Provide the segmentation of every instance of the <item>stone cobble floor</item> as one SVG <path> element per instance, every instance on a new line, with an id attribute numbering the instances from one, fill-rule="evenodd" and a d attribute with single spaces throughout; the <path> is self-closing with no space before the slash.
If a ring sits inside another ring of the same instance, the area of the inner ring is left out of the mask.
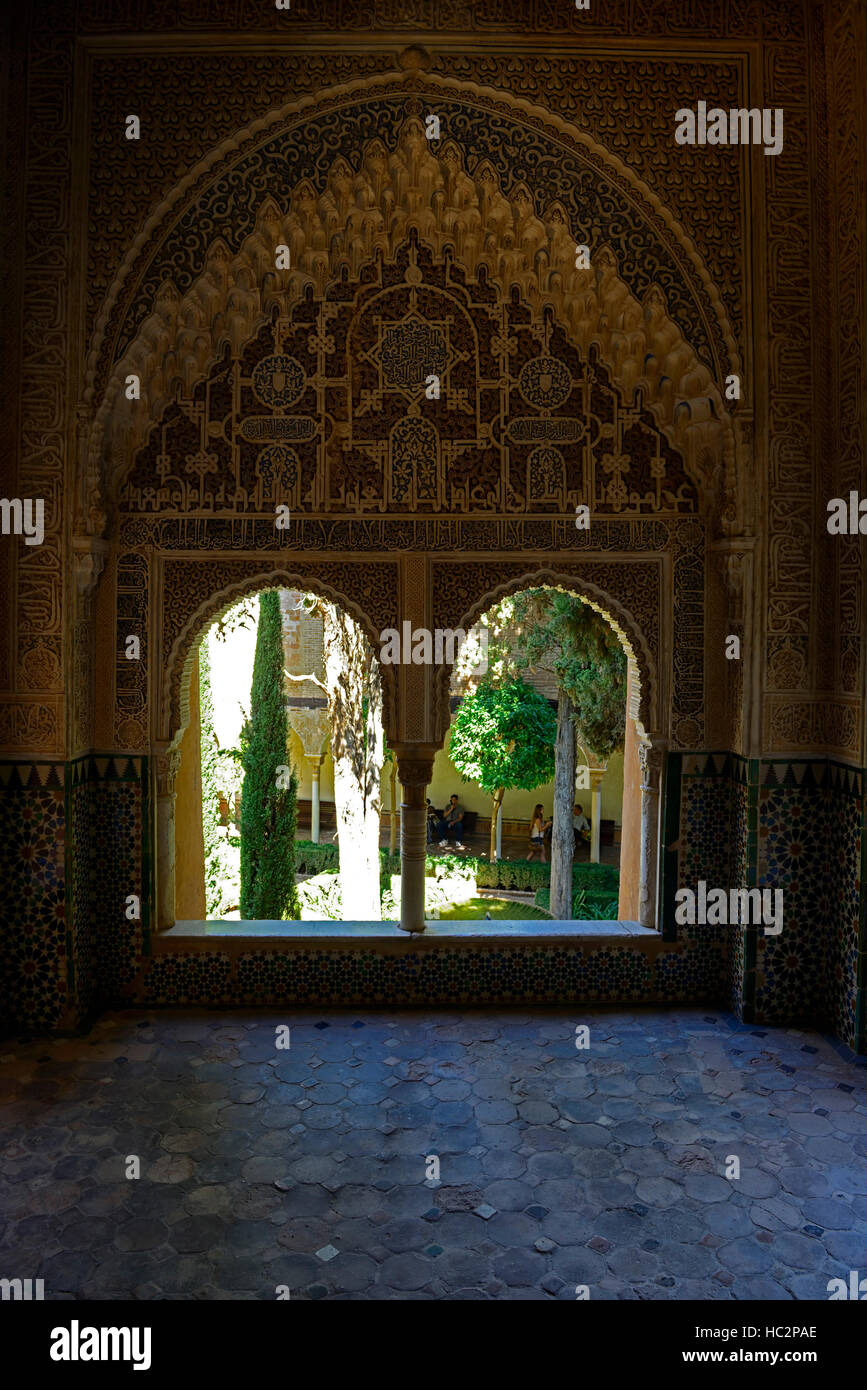
<path id="1" fill-rule="evenodd" d="M 576 1008 L 526 1012 L 296 1013 L 288 1015 L 123 1012 L 104 1016 L 86 1037 L 1 1043 L 0 1277 L 44 1278 L 46 1299 L 276 1299 L 281 1287 L 294 1299 L 569 1299 L 584 1285 L 591 1299 L 826 1300 L 828 1280 L 867 1270 L 867 1068 L 843 1060 L 821 1036 L 793 1030 L 751 1029 L 713 1011 L 595 1011 Z M 280 1023 L 291 1027 L 289 1050 L 274 1046 Z M 589 1048 L 577 1050 L 575 1029 L 589 1026 Z"/>

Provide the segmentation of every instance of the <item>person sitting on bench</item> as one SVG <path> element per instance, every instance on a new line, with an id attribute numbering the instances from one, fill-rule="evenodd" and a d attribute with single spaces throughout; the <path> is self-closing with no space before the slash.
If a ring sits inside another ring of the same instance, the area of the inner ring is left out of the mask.
<path id="1" fill-rule="evenodd" d="M 457 794 L 453 794 L 450 798 L 449 806 L 439 823 L 437 833 L 441 836 L 440 843 L 440 848 L 447 848 L 449 837 L 453 835 L 456 841 L 456 849 L 463 851 L 464 847 L 461 841 L 464 810 L 459 806 Z"/>
<path id="2" fill-rule="evenodd" d="M 590 840 L 590 823 L 584 815 L 581 803 L 576 803 L 573 807 L 573 828 L 575 835 L 575 842 L 576 848 L 580 839 L 586 841 Z"/>

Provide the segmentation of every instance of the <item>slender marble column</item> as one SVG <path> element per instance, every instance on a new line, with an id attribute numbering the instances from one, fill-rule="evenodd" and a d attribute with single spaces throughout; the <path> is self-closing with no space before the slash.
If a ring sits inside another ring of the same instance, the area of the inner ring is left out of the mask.
<path id="1" fill-rule="evenodd" d="M 432 762 L 399 758 L 399 776 L 402 788 L 400 849 L 401 853 L 401 929 L 412 934 L 425 931 L 426 792 L 432 772 Z"/>
<path id="2" fill-rule="evenodd" d="M 317 845 L 320 841 L 320 777 L 322 761 L 322 756 L 307 754 L 307 758 L 311 767 L 312 779 L 311 810 L 311 841 Z"/>
<path id="3" fill-rule="evenodd" d="M 601 835 L 601 783 L 605 774 L 605 770 L 598 771 L 592 768 L 590 772 L 591 790 L 591 826 L 590 861 L 594 863 L 600 863 Z"/>
<path id="4" fill-rule="evenodd" d="M 638 746 L 641 769 L 641 852 L 639 906 L 639 920 L 641 925 L 652 927 L 656 925 L 658 836 L 659 818 L 659 797 L 663 751 L 649 743 L 643 743 Z"/>

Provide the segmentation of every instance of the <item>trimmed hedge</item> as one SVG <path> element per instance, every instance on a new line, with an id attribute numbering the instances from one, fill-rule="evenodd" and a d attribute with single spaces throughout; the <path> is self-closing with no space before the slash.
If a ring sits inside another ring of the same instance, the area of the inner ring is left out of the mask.
<path id="1" fill-rule="evenodd" d="M 455 869 L 471 869 L 478 887 L 493 888 L 499 887 L 519 891 L 533 891 L 549 882 L 550 866 L 523 860 L 499 861 L 492 864 L 486 859 L 464 854 L 426 856 L 426 877 L 435 877 L 438 867 L 440 873 L 447 873 Z M 400 872 L 400 855 L 389 855 L 388 850 L 380 849 L 381 872 L 384 877 Z"/>
<path id="2" fill-rule="evenodd" d="M 550 880 L 550 865 L 528 860 L 502 860 L 492 863 L 476 856 L 444 854 L 426 857 L 426 876 L 435 877 L 438 865 L 441 872 L 448 872 L 455 868 L 471 868 L 478 887 L 537 892 L 548 889 Z M 619 870 L 616 866 L 581 862 L 573 864 L 573 891 L 586 890 L 591 897 L 600 896 L 608 900 L 619 892 Z M 333 843 L 316 845 L 311 842 L 297 841 L 295 854 L 296 872 L 315 873 L 339 866 L 338 846 Z M 400 872 L 400 856 L 380 847 L 381 878 L 385 880 Z"/>
<path id="3" fill-rule="evenodd" d="M 537 892 L 550 886 L 550 864 L 526 860 L 502 860 L 492 863 L 486 859 L 465 855 L 443 855 L 427 858 L 427 875 L 434 873 L 433 865 L 446 863 L 449 867 L 462 865 L 472 867 L 478 887 Z M 573 863 L 573 891 L 585 889 L 592 893 L 603 893 L 607 898 L 619 892 L 619 870 L 616 866 L 590 863 Z M 394 873 L 399 871 L 399 860 L 395 861 Z"/>
<path id="4" fill-rule="evenodd" d="M 535 905 L 548 911 L 550 899 L 550 865 L 526 860 L 503 860 L 492 863 L 485 859 L 467 855 L 439 855 L 426 857 L 426 876 L 434 877 L 437 867 L 446 874 L 454 868 L 472 868 L 477 887 L 535 892 Z M 619 869 L 615 866 L 582 862 L 573 864 L 573 918 L 589 920 L 618 920 Z M 333 842 L 318 844 L 297 840 L 295 848 L 296 873 L 315 874 L 339 868 L 338 846 Z M 383 888 L 389 888 L 391 876 L 400 872 L 400 857 L 380 847 L 380 877 Z"/>
<path id="5" fill-rule="evenodd" d="M 326 870 L 337 870 L 339 863 L 338 847 L 334 842 L 318 844 L 306 841 L 295 841 L 295 872 L 313 876 Z"/>
<path id="6" fill-rule="evenodd" d="M 620 871 L 619 867 L 612 865 L 589 863 L 573 864 L 573 887 L 578 888 L 586 887 L 592 890 L 612 889 L 619 892 Z"/>
<path id="7" fill-rule="evenodd" d="M 400 857 L 399 853 L 392 855 L 387 848 L 380 847 L 380 873 L 382 878 L 389 878 L 391 875 L 400 873 Z"/>

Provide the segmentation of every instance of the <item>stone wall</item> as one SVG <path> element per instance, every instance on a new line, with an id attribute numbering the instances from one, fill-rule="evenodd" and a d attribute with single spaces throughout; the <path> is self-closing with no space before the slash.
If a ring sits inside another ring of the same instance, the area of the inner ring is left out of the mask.
<path id="1" fill-rule="evenodd" d="M 4 937 L 0 997 L 15 1028 L 63 1027 L 113 999 L 191 997 L 229 1002 L 273 989 L 301 997 L 280 963 L 152 960 L 148 953 L 156 883 L 154 805 L 170 774 L 171 745 L 189 714 L 181 694 L 208 605 L 256 588 L 268 574 L 342 599 L 369 631 L 411 622 L 455 627 L 527 576 L 570 584 L 613 616 L 634 648 L 646 728 L 667 751 L 661 898 L 663 935 L 672 938 L 672 891 L 699 875 L 785 886 L 787 922 L 781 941 L 684 933 L 650 956 L 621 947 L 580 951 L 581 983 L 551 967 L 550 986 L 594 997 L 730 998 L 746 1018 L 822 1020 L 850 1045 L 865 1047 L 862 841 L 865 685 L 860 543 L 827 537 L 826 494 L 864 486 L 865 13 L 851 0 L 649 4 L 619 0 L 580 14 L 560 5 L 421 0 L 408 11 L 378 0 L 361 15 L 353 0 L 293 4 L 291 41 L 281 12 L 243 0 L 123 0 L 16 6 L 4 19 L 12 59 L 3 73 L 3 316 L 4 495 L 46 499 L 46 541 L 39 548 L 2 538 L 0 603 L 10 619 L 0 644 L 0 800 Z M 514 472 L 502 474 L 486 443 L 511 424 L 492 396 L 475 415 L 486 428 L 467 438 L 461 420 L 436 417 L 443 453 L 427 495 L 406 478 L 413 447 L 394 404 L 387 434 L 365 433 L 363 403 L 393 382 L 371 302 L 386 289 L 397 314 L 417 283 L 464 328 L 452 345 L 461 354 L 484 323 L 490 356 L 453 387 L 471 394 L 485 374 L 508 380 L 529 432 L 566 437 L 580 418 L 600 423 L 558 473 L 556 441 L 542 459 L 513 439 Z M 281 353 L 303 364 L 296 416 L 325 413 L 329 429 L 261 462 L 225 400 L 224 326 L 231 320 L 245 391 L 269 390 L 260 363 Z M 785 108 L 784 152 L 673 146 L 672 111 L 697 102 Z M 386 720 L 402 747 L 434 748 L 446 722 L 448 678 L 404 671 L 386 691 Z M 351 178 L 362 179 L 365 206 L 417 179 L 425 222 L 415 238 L 391 227 L 375 260 L 376 221 L 352 222 Z M 283 224 L 297 239 L 311 283 L 266 284 L 262 258 Z M 585 221 L 601 272 L 591 285 L 571 280 L 565 246 Z M 543 350 L 564 364 L 581 397 L 550 407 L 537 363 Z M 342 334 L 349 300 L 357 309 L 356 379 L 343 384 L 328 333 Z M 445 252 L 459 209 L 481 199 L 495 265 L 468 220 L 457 256 Z M 418 143 L 418 121 L 437 102 L 453 121 L 437 155 Z M 135 419 L 118 405 L 118 385 L 131 360 L 140 365 L 147 399 Z M 294 526 L 275 544 L 269 487 L 278 475 L 292 494 Z M 394 1000 L 422 997 L 437 956 L 427 950 Z M 681 369 L 672 391 L 646 368 L 674 343 Z M 156 498 L 164 440 L 172 460 L 196 464 Z M 583 489 L 593 501 L 592 537 L 577 533 L 569 515 Z M 341 211 L 330 266 L 315 258 L 332 206 Z M 742 374 L 744 400 L 729 413 L 720 392 L 727 370 Z M 619 305 L 634 331 L 633 356 L 606 328 Z M 131 103 L 146 117 L 139 144 L 119 135 Z M 724 662 L 723 637 L 743 635 L 743 663 Z M 141 887 L 142 918 L 127 920 L 122 902 Z M 124 661 L 122 638 L 141 637 L 141 663 Z M 230 447 L 207 428 L 233 416 Z M 489 977 L 470 971 L 464 1001 Z"/>

